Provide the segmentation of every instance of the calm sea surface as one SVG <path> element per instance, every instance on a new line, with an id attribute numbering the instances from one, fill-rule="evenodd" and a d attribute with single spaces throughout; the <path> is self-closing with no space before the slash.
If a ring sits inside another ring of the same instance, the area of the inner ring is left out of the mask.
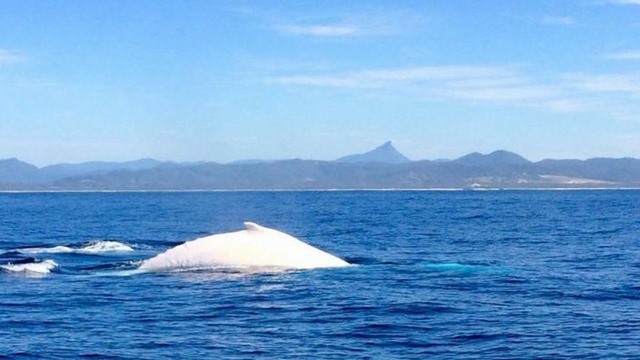
<path id="1" fill-rule="evenodd" d="M 0 358 L 209 359 L 305 358 L 350 359 L 411 359 L 640 358 L 640 191 L 536 191 L 364 192 L 213 192 L 191 193 L 34 193 L 0 194 Z M 140 261 L 183 242 L 209 234 L 243 229 L 242 221 L 251 221 L 286 232 L 357 265 L 349 268 L 252 274 L 219 270 L 132 274 Z"/>

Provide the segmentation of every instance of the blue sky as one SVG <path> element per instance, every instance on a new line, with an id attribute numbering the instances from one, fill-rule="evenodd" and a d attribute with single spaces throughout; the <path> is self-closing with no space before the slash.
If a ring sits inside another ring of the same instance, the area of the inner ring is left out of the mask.
<path id="1" fill-rule="evenodd" d="M 455 158 L 473 151 L 512 150 L 534 161 L 545 158 L 640 157 L 640 0 L 430 1 L 96 1 L 0 0 L 0 158 L 16 157 L 37 165 L 94 160 L 126 160 L 148 157 L 174 161 L 301 158 L 331 160 L 346 154 L 364 152 L 389 140 L 411 159 Z"/>

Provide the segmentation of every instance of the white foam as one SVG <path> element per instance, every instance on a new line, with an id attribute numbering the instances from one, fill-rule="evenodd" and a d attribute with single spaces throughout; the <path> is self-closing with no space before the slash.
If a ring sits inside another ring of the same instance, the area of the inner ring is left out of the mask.
<path id="1" fill-rule="evenodd" d="M 16 249 L 15 251 L 24 254 L 60 253 L 96 254 L 112 252 L 129 252 L 135 250 L 131 247 L 122 243 L 114 241 L 95 241 L 83 247 L 79 248 L 74 248 L 66 246 L 44 247 L 39 247 Z"/>
<path id="2" fill-rule="evenodd" d="M 92 274 L 91 276 L 102 277 L 125 277 L 132 276 L 145 273 L 144 271 L 137 269 L 127 269 L 129 270 L 106 271 Z"/>
<path id="3" fill-rule="evenodd" d="M 40 262 L 27 263 L 23 264 L 15 264 L 9 263 L 4 265 L 0 265 L 0 268 L 12 272 L 23 272 L 27 273 L 48 274 L 50 273 L 52 269 L 56 268 L 58 265 L 55 261 L 47 259 Z"/>
<path id="4" fill-rule="evenodd" d="M 56 246 L 54 247 L 47 248 L 43 247 L 39 247 L 27 248 L 17 249 L 14 251 L 24 254 L 30 254 L 53 253 L 70 253 L 75 251 L 71 248 L 66 246 Z"/>
<path id="5" fill-rule="evenodd" d="M 77 249 L 76 252 L 83 253 L 93 253 L 116 252 L 129 252 L 135 250 L 131 247 L 122 243 L 114 241 L 96 241 L 80 249 Z"/>

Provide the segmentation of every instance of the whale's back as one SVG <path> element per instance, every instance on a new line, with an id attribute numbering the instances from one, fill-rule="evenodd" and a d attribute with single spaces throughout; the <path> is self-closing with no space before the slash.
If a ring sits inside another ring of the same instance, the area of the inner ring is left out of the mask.
<path id="1" fill-rule="evenodd" d="M 285 233 L 248 222 L 245 230 L 235 232 L 213 235 L 193 240 L 168 250 L 142 263 L 139 269 L 149 271 L 194 268 L 219 267 L 274 267 L 294 269 L 303 269 L 345 266 L 350 265 L 342 259 L 307 244 Z"/>

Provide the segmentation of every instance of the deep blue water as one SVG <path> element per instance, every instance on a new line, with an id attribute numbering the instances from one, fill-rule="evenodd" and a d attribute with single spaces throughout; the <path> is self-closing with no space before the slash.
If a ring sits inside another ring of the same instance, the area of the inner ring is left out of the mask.
<path id="1" fill-rule="evenodd" d="M 0 358 L 215 359 L 298 358 L 373 359 L 409 359 L 640 358 L 640 191 L 523 191 L 391 192 L 230 192 L 176 193 L 34 193 L 0 194 L 0 336 Z M 214 233 L 240 230 L 247 220 L 284 231 L 358 265 L 346 268 L 259 274 L 247 274 L 216 270 L 125 275 L 141 261 L 187 240 Z M 132 247 L 133 251 L 87 253 L 80 251 L 46 252 L 59 245 L 78 250 L 108 241 Z M 59 265 L 48 274 L 16 270 L 16 265 L 33 265 L 50 259 Z"/>

